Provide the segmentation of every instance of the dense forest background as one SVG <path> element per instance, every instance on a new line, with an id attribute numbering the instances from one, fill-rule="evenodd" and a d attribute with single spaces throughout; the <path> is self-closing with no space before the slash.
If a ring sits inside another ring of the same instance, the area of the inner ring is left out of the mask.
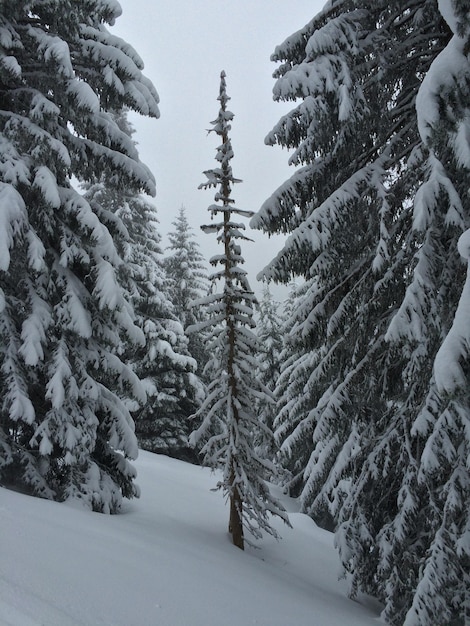
<path id="1" fill-rule="evenodd" d="M 120 7 L 112 0 L 68 2 L 3 0 L 0 15 L 0 485 L 48 499 L 78 502 L 98 512 L 117 513 L 124 498 L 139 496 L 133 463 L 140 447 L 224 470 L 219 486 L 230 501 L 230 531 L 236 545 L 274 531 L 269 517 L 289 518 L 268 487 L 268 480 L 284 488 L 318 524 L 333 531 L 352 596 L 364 591 L 382 602 L 387 623 L 406 626 L 455 626 L 470 623 L 470 486 L 469 327 L 470 283 L 466 272 L 470 255 L 470 11 L 465 0 L 361 1 L 333 0 L 306 25 L 275 48 L 274 98 L 293 104 L 268 135 L 266 143 L 291 149 L 292 176 L 278 187 L 255 214 L 236 208 L 230 192 L 239 181 L 232 173 L 231 121 L 224 73 L 218 97 L 219 112 L 211 130 L 217 136 L 216 164 L 201 187 L 216 189 L 205 231 L 216 235 L 220 248 L 209 273 L 182 206 L 173 226 L 169 249 L 162 248 L 156 209 L 149 198 L 155 193 L 154 175 L 140 162 L 127 112 L 158 118 L 158 96 L 135 49 L 110 31 Z M 285 244 L 262 274 L 267 286 L 258 308 L 242 265 L 247 217 L 252 228 L 285 236 Z M 293 285 L 282 307 L 270 297 L 269 281 Z"/>

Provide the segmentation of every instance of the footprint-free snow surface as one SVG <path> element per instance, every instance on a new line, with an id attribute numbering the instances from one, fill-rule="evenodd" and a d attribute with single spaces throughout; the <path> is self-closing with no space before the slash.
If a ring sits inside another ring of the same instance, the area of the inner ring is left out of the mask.
<path id="1" fill-rule="evenodd" d="M 295 511 L 295 502 L 287 500 L 292 529 L 279 522 L 280 542 L 268 536 L 243 552 L 233 547 L 227 534 L 228 509 L 220 492 L 211 491 L 218 479 L 209 470 L 142 451 L 136 464 L 142 497 L 126 504 L 120 515 L 108 516 L 30 497 L 0 488 L 0 626 L 10 626 L 377 626 L 380 621 L 377 607 L 348 600 L 345 581 L 338 580 L 339 563 L 331 534 L 318 528 L 310 518 Z"/>

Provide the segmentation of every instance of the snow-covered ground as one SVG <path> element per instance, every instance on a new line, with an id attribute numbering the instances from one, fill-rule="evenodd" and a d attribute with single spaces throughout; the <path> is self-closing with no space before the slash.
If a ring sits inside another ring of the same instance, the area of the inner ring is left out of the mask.
<path id="1" fill-rule="evenodd" d="M 269 537 L 243 552 L 232 546 L 226 531 L 228 512 L 220 493 L 211 491 L 217 478 L 207 470 L 161 456 L 141 452 L 137 465 L 142 498 L 129 503 L 120 515 L 106 516 L 0 489 L 0 626 L 251 626 L 377 626 L 380 622 L 378 609 L 347 599 L 345 581 L 338 581 L 339 564 L 331 534 L 316 527 L 309 517 L 295 512 L 295 501 L 287 501 L 293 530 L 281 525 L 282 540 L 278 542 Z"/>

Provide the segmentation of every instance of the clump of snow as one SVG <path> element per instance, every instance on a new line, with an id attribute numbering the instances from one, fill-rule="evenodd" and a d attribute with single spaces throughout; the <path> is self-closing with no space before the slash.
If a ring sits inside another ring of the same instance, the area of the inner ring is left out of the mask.
<path id="1" fill-rule="evenodd" d="M 450 0 L 440 0 L 439 9 L 454 33 L 453 37 L 444 49 L 435 59 L 431 65 L 421 85 L 416 98 L 416 106 L 419 132 L 423 142 L 427 143 L 430 138 L 431 128 L 436 126 L 440 118 L 440 102 L 441 98 L 445 99 L 447 95 L 453 91 L 455 84 L 465 80 L 468 70 L 468 60 L 465 51 L 465 39 L 457 35 L 457 24 Z"/>
<path id="2" fill-rule="evenodd" d="M 36 295 L 31 294 L 31 313 L 23 322 L 21 335 L 22 343 L 19 348 L 19 352 L 27 365 L 32 366 L 36 366 L 44 357 L 43 345 L 47 343 L 46 338 L 48 329 L 52 319 L 50 305 Z"/>
<path id="3" fill-rule="evenodd" d="M 57 70 L 65 77 L 73 78 L 74 72 L 70 54 L 68 43 L 57 36 L 53 36 L 41 29 L 30 26 L 28 30 L 28 34 L 37 41 L 38 47 L 38 52 L 42 54 L 45 62 L 53 62 L 57 65 Z"/>
<path id="4" fill-rule="evenodd" d="M 99 300 L 99 305 L 100 309 L 107 307 L 113 311 L 120 303 L 121 305 L 122 296 L 116 277 L 114 268 L 109 262 L 101 258 L 96 265 L 96 282 L 94 292 Z"/>
<path id="5" fill-rule="evenodd" d="M 210 471 L 161 456 L 142 452 L 136 464 L 142 489 L 142 498 L 128 504 L 121 515 L 105 516 L 70 506 L 32 498 L 0 488 L 0 521 L 3 555 L 0 561 L 0 623 L 26 626 L 127 626 L 134 624 L 169 626 L 233 626 L 245 625 L 270 626 L 378 626 L 378 611 L 347 599 L 346 583 L 337 579 L 339 563 L 331 534 L 318 528 L 309 517 L 295 512 L 296 502 L 286 498 L 293 529 L 278 523 L 283 538 L 280 542 L 266 536 L 257 550 L 250 548 L 243 552 L 232 546 L 227 534 L 225 505 L 219 494 L 212 491 L 214 478 Z"/>
<path id="6" fill-rule="evenodd" d="M 90 86 L 86 82 L 74 80 L 70 82 L 67 88 L 67 92 L 74 98 L 79 108 L 83 108 L 95 114 L 98 114 L 100 109 L 100 105 L 98 97 Z"/>
<path id="7" fill-rule="evenodd" d="M 460 237 L 458 243 L 458 250 L 460 255 L 466 260 L 470 260 L 470 229 L 464 232 Z"/>
<path id="8" fill-rule="evenodd" d="M 72 376 L 72 370 L 67 357 L 66 348 L 63 341 L 61 341 L 54 357 L 54 373 L 52 377 L 49 381 L 46 387 L 46 393 L 45 397 L 50 400 L 53 408 L 60 409 L 64 403 L 65 398 L 68 388 L 68 384 L 69 380 Z M 74 395 L 76 398 L 76 393 Z"/>
<path id="9" fill-rule="evenodd" d="M 26 238 L 28 242 L 28 261 L 29 265 L 33 270 L 38 271 L 44 268 L 44 260 L 46 252 L 45 248 L 43 243 L 34 231 L 31 228 L 26 234 Z"/>
<path id="10" fill-rule="evenodd" d="M 60 113 L 60 109 L 57 105 L 46 98 L 43 94 L 37 93 L 32 97 L 30 107 L 30 116 L 32 120 L 40 120 L 47 116 L 51 117 L 55 116 L 57 118 Z"/>
<path id="11" fill-rule="evenodd" d="M 470 170 L 470 119 L 467 115 L 462 121 L 457 122 L 457 129 L 452 138 L 453 139 L 452 143 L 457 162 L 460 167 L 464 167 Z"/>
<path id="12" fill-rule="evenodd" d="M 457 21 L 454 8 L 452 6 L 452 0 L 438 0 L 438 4 L 439 10 L 441 14 L 444 18 L 453 33 L 457 33 L 457 27 L 458 29 Z"/>
<path id="13" fill-rule="evenodd" d="M 468 322 L 470 318 L 470 262 L 466 280 L 452 326 L 436 356 L 434 364 L 434 374 L 439 391 L 453 393 L 457 388 L 465 389 L 467 385 L 467 379 L 462 364 L 467 360 L 470 347 L 470 328 Z M 460 236 L 458 243 L 458 251 L 464 259 L 470 260 L 470 228 Z"/>
<path id="14" fill-rule="evenodd" d="M 107 11 L 109 15 L 109 20 L 110 25 L 113 25 L 116 18 L 122 15 L 122 9 L 120 3 L 116 0 L 100 0 L 100 4 L 103 6 L 103 11 Z"/>
<path id="15" fill-rule="evenodd" d="M 46 166 L 42 166 L 37 169 L 33 185 L 35 187 L 40 191 L 44 199 L 49 206 L 56 209 L 60 207 L 61 202 L 56 179 L 53 173 Z"/>
<path id="16" fill-rule="evenodd" d="M 10 249 L 12 248 L 14 237 L 20 232 L 22 225 L 26 222 L 27 218 L 25 205 L 21 196 L 12 185 L 0 182 L 0 249 L 2 252 L 0 256 L 0 270 L 8 271 L 10 263 Z"/>
<path id="17" fill-rule="evenodd" d="M 433 219 L 433 212 L 439 200 L 440 194 L 444 191 L 447 195 L 449 206 L 446 216 L 446 223 L 454 225 L 464 225 L 463 216 L 464 212 L 459 195 L 441 162 L 437 159 L 435 155 L 431 152 L 428 158 L 428 166 L 429 172 L 427 180 L 419 187 L 414 200 L 413 221 L 413 228 L 420 231 L 425 231 L 429 226 Z"/>
<path id="18" fill-rule="evenodd" d="M 1 65 L 3 66 L 6 71 L 13 75 L 17 78 L 20 78 L 22 73 L 21 67 L 17 60 L 14 56 L 4 56 L 0 61 Z"/>

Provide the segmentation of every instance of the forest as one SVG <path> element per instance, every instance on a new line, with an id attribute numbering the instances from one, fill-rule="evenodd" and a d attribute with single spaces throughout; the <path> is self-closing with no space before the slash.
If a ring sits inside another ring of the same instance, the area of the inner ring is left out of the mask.
<path id="1" fill-rule="evenodd" d="M 0 487 L 48 500 L 78 504 L 94 512 L 118 515 L 125 501 L 141 497 L 135 466 L 139 449 L 218 470 L 217 488 L 229 504 L 228 530 L 234 545 L 242 549 L 267 537 L 282 538 L 276 518 L 291 525 L 278 490 L 299 502 L 300 511 L 332 534 L 351 598 L 365 593 L 381 602 L 383 622 L 396 626 L 468 626 L 470 622 L 470 12 L 467 0 L 330 0 L 318 14 L 274 49 L 273 99 L 291 106 L 267 135 L 266 144 L 289 149 L 293 172 L 255 212 L 237 208 L 231 191 L 240 182 L 232 171 L 230 86 L 222 70 L 209 136 L 216 148 L 215 163 L 200 163 L 201 189 L 214 193 L 202 231 L 217 240 L 220 253 L 205 260 L 182 205 L 164 248 L 155 206 L 155 176 L 140 159 L 129 113 L 159 119 L 159 96 L 136 49 L 111 31 L 121 9 L 117 0 L 2 0 L 0 7 Z M 285 237 L 283 246 L 262 273 L 263 295 L 258 302 L 242 264 L 249 228 Z M 289 297 L 280 304 L 271 294 L 272 283 L 290 285 Z"/>

